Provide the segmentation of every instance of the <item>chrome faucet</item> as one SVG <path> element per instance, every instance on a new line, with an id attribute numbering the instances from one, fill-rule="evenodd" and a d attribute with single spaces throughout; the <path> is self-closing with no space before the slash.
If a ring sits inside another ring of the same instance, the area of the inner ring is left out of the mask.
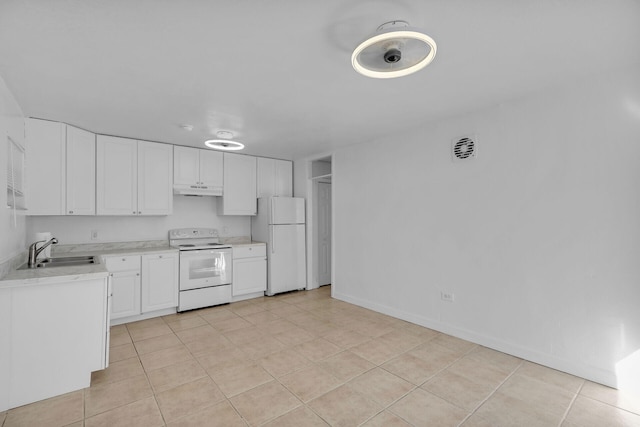
<path id="1" fill-rule="evenodd" d="M 34 242 L 29 246 L 28 265 L 29 268 L 35 268 L 36 264 L 36 260 L 38 255 L 51 244 L 57 244 L 58 240 L 54 237 L 47 241 L 45 240 Z M 36 249 L 37 243 L 44 243 L 40 248 Z"/>

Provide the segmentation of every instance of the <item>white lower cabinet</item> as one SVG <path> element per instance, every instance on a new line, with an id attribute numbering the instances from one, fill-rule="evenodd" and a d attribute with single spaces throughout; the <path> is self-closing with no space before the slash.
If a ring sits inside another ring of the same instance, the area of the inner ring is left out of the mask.
<path id="1" fill-rule="evenodd" d="M 234 297 L 259 292 L 264 292 L 266 289 L 266 270 L 267 266 L 266 255 L 266 244 L 256 244 L 254 245 L 247 245 L 234 247 L 233 252 L 233 272 L 232 293 Z"/>
<path id="2" fill-rule="evenodd" d="M 179 263 L 178 252 L 167 252 L 139 255 L 117 256 L 105 256 L 104 260 L 107 268 L 112 278 L 112 302 L 111 319 L 114 320 L 147 314 L 158 310 L 175 308 L 178 304 L 178 273 Z"/>
<path id="3" fill-rule="evenodd" d="M 132 256 L 115 256 L 105 257 L 105 261 L 106 267 L 110 274 L 112 279 L 112 289 L 111 318 L 112 320 L 141 314 L 140 313 L 141 290 L 140 285 L 140 255 L 134 255 Z"/>
<path id="4" fill-rule="evenodd" d="M 154 254 L 142 255 L 142 274 L 141 289 L 142 293 L 141 308 L 142 313 L 168 308 L 176 307 L 178 304 L 178 273 L 179 263 L 178 254 L 172 253 L 164 253 L 162 254 Z"/>
<path id="5" fill-rule="evenodd" d="M 108 361 L 109 314 L 108 307 L 108 279 L 78 280 L 51 284 L 27 285 L 0 290 L 0 340 L 0 411 L 89 387 L 91 378 L 91 372 L 106 368 Z"/>

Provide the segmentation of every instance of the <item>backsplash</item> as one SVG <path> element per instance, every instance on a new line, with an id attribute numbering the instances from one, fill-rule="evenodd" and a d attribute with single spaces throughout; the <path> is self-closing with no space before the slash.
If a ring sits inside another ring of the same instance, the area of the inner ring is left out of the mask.
<path id="1" fill-rule="evenodd" d="M 27 245 L 31 242 L 36 232 L 48 231 L 58 239 L 60 245 L 95 244 L 121 242 L 165 240 L 165 245 L 168 238 L 168 230 L 176 228 L 187 228 L 198 227 L 218 229 L 221 238 L 226 238 L 234 236 L 249 236 L 251 221 L 249 216 L 217 216 L 217 205 L 220 197 L 198 197 L 174 196 L 174 206 L 172 215 L 164 216 L 39 216 L 27 217 Z"/>
<path id="2" fill-rule="evenodd" d="M 0 264 L 0 279 L 4 277 L 11 271 L 26 263 L 27 261 L 27 253 L 26 251 Z"/>
<path id="3" fill-rule="evenodd" d="M 103 252 L 117 250 L 142 249 L 146 249 L 164 247 L 168 246 L 168 240 L 153 240 L 151 241 L 138 241 L 120 242 L 100 243 L 78 244 L 55 245 L 52 251 L 52 256 L 59 256 L 63 254 L 76 253 L 80 253 Z"/>

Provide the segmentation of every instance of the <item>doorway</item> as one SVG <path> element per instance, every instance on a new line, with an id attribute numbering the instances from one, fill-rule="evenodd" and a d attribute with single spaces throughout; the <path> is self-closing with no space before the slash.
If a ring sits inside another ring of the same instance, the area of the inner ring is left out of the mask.
<path id="1" fill-rule="evenodd" d="M 319 182 L 318 185 L 318 272 L 318 286 L 331 285 L 331 189 L 331 182 Z"/>
<path id="2" fill-rule="evenodd" d="M 332 284 L 332 173 L 331 156 L 310 161 L 310 168 L 309 183 L 311 207 L 311 245 L 308 247 L 309 251 L 311 271 L 308 289 L 316 288 Z"/>

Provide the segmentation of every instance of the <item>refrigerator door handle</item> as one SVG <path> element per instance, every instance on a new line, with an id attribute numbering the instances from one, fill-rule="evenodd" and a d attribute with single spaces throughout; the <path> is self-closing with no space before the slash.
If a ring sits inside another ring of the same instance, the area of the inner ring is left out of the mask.
<path id="1" fill-rule="evenodd" d="M 275 203 L 274 200 L 270 199 L 269 200 L 270 209 L 270 213 L 271 219 L 270 217 L 270 222 L 272 225 L 275 221 L 275 217 L 274 212 L 275 211 L 274 207 Z"/>
<path id="2" fill-rule="evenodd" d="M 270 227 L 271 235 L 271 252 L 272 254 L 275 253 L 275 238 L 274 227 L 272 226 Z"/>

